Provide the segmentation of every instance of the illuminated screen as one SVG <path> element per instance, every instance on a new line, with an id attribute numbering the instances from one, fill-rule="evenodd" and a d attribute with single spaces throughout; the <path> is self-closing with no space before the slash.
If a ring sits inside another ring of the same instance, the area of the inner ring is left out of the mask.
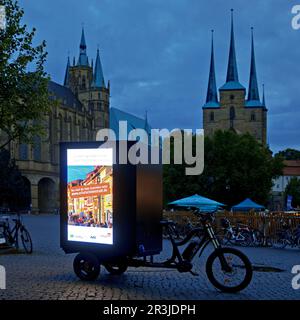
<path id="1" fill-rule="evenodd" d="M 109 148 L 99 148 L 95 149 L 67 149 L 67 194 L 68 216 L 68 240 L 93 243 L 106 244 L 113 244 L 113 149 Z"/>

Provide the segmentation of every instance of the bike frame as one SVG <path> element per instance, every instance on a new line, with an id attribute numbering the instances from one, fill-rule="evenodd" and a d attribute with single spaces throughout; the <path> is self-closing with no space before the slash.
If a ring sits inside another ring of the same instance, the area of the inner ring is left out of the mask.
<path id="1" fill-rule="evenodd" d="M 22 227 L 22 225 L 21 220 L 19 215 L 18 214 L 18 218 L 12 220 L 16 223 L 15 224 L 11 230 L 10 225 L 8 221 L 6 231 L 8 233 L 9 241 L 13 243 L 11 244 L 15 244 L 17 250 L 19 247 L 19 241 L 18 237 L 19 231 Z"/>
<path id="2" fill-rule="evenodd" d="M 210 242 L 213 244 L 215 250 L 218 251 L 222 248 L 220 243 L 216 236 L 214 231 L 210 223 L 204 217 L 202 221 L 203 228 L 199 227 L 193 228 L 184 239 L 180 241 L 176 241 L 172 235 L 174 229 L 172 225 L 166 225 L 170 240 L 173 248 L 171 257 L 163 262 L 153 262 L 153 257 L 152 255 L 149 263 L 145 256 L 143 260 L 132 258 L 128 261 L 130 266 L 139 267 L 139 266 L 159 268 L 165 268 L 178 269 L 186 263 L 181 254 L 179 248 L 188 243 L 193 238 L 196 236 L 200 239 L 199 243 L 198 243 L 192 258 L 188 263 L 191 263 L 193 259 L 198 253 L 200 251 L 199 258 L 203 252 Z M 224 256 L 220 253 L 219 257 L 221 265 L 223 270 L 227 271 L 231 270 Z M 187 267 L 187 270 L 181 272 L 186 272 L 190 271 Z"/>

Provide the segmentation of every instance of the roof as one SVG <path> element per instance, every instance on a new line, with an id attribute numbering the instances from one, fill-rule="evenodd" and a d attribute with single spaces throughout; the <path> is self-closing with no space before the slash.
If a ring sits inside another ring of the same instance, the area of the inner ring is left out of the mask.
<path id="1" fill-rule="evenodd" d="M 180 199 L 169 203 L 169 205 L 177 206 L 182 207 L 198 207 L 200 210 L 205 211 L 211 211 L 216 209 L 225 205 L 221 203 L 202 196 L 195 194 L 195 195 Z"/>
<path id="2" fill-rule="evenodd" d="M 218 89 L 220 90 L 246 90 L 244 86 L 239 83 L 238 81 L 228 81 L 230 82 L 226 82 L 223 86 Z"/>
<path id="3" fill-rule="evenodd" d="M 127 137 L 129 133 L 129 132 L 134 129 L 143 129 L 147 131 L 148 135 L 150 135 L 151 131 L 151 127 L 148 122 L 147 120 L 116 108 L 111 107 L 110 110 L 110 128 L 114 130 L 117 139 L 120 139 L 119 134 L 119 121 L 127 121 Z"/>
<path id="4" fill-rule="evenodd" d="M 63 104 L 69 107 L 74 108 L 81 111 L 83 108 L 81 103 L 76 97 L 70 89 L 55 82 L 51 81 L 49 81 L 48 85 L 48 89 L 57 99 L 61 99 Z"/>
<path id="5" fill-rule="evenodd" d="M 103 71 L 100 58 L 99 50 L 98 48 L 97 52 L 95 68 L 94 75 L 93 83 L 92 85 L 97 88 L 100 88 L 105 87 L 105 83 L 103 73 Z"/>
<path id="6" fill-rule="evenodd" d="M 285 160 L 284 162 L 285 166 L 283 170 L 283 175 L 286 176 L 300 176 L 300 160 Z"/>
<path id="7" fill-rule="evenodd" d="M 248 100 L 245 102 L 245 106 L 247 107 L 251 107 L 258 108 L 256 107 L 263 108 L 264 108 L 263 104 L 258 100 Z"/>
<path id="8" fill-rule="evenodd" d="M 217 102 L 209 101 L 211 102 L 208 102 L 201 108 L 206 109 L 216 109 L 220 108 L 220 104 Z"/>
<path id="9" fill-rule="evenodd" d="M 251 199 L 248 198 L 246 199 L 240 203 L 232 207 L 232 210 L 235 211 L 248 211 L 254 209 L 259 210 L 263 210 L 266 208 L 263 206 L 258 204 L 251 200 Z"/>

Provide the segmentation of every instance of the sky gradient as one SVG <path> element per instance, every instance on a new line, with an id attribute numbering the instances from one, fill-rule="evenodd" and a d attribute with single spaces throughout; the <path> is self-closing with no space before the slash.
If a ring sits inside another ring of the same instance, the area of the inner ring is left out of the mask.
<path id="1" fill-rule="evenodd" d="M 250 64 L 250 28 L 254 26 L 256 63 L 260 94 L 262 95 L 261 86 L 265 83 L 266 103 L 268 110 L 268 143 L 274 152 L 288 147 L 300 149 L 300 109 L 299 105 L 300 87 L 300 30 L 294 30 L 291 25 L 292 16 L 291 9 L 298 1 L 272 0 L 255 0 L 251 1 L 239 0 L 200 0 L 62 0 L 19 0 L 25 11 L 24 22 L 37 28 L 37 43 L 43 39 L 47 41 L 48 58 L 46 70 L 55 82 L 63 83 L 68 51 L 72 62 L 74 56 L 78 59 L 82 24 L 84 23 L 89 60 L 96 58 L 96 50 L 99 45 L 105 80 L 111 80 L 111 106 L 142 116 L 148 111 L 148 118 L 153 128 L 202 128 L 202 106 L 205 102 L 210 58 L 210 47 L 211 29 L 214 29 L 216 74 L 218 88 L 225 83 L 229 44 L 230 22 L 230 9 L 234 7 L 235 35 L 239 77 L 241 84 L 248 88 Z"/>

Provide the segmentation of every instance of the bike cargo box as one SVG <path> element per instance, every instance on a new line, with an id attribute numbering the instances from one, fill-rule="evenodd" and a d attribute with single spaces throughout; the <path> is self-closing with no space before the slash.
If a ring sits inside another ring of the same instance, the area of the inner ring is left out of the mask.
<path id="1" fill-rule="evenodd" d="M 128 154 L 129 148 L 134 148 L 134 142 L 117 142 L 113 143 L 91 142 L 60 143 L 60 232 L 61 246 L 66 253 L 85 252 L 92 252 L 104 261 L 129 256 L 142 256 L 158 254 L 162 251 L 162 230 L 160 223 L 162 216 L 162 166 L 158 164 L 121 164 L 120 155 L 124 150 L 120 151 L 121 144 Z"/>

